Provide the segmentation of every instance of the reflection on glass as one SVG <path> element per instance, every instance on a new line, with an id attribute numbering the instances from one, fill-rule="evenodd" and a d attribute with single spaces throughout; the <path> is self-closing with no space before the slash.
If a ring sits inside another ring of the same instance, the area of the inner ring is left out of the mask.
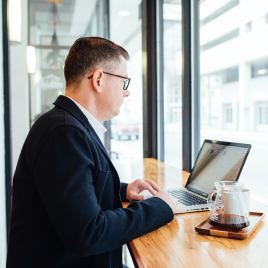
<path id="1" fill-rule="evenodd" d="M 95 36 L 104 37 L 105 32 L 104 23 L 104 1 L 61 1 L 61 4 L 57 1 L 39 1 L 29 0 L 29 41 L 31 46 L 35 47 L 35 52 L 36 68 L 34 72 L 30 72 L 30 86 L 31 110 L 30 114 L 32 125 L 38 117 L 49 110 L 54 107 L 53 103 L 56 99 L 58 95 L 64 94 L 65 88 L 65 81 L 63 71 L 64 63 L 70 48 L 74 41 L 80 37 L 89 36 Z"/>
<path id="2" fill-rule="evenodd" d="M 125 99 L 120 111 L 120 114 L 111 121 L 111 130 L 112 134 L 111 149 L 112 153 L 110 157 L 120 159 L 139 159 L 143 157 L 142 116 L 142 53 L 141 30 L 141 0 L 133 0 L 129 1 L 121 0 L 110 0 L 110 40 L 123 47 L 128 51 L 130 58 L 128 61 L 128 76 L 132 79 L 128 89 L 130 92 L 130 96 Z"/>
<path id="3" fill-rule="evenodd" d="M 164 156 L 165 162 L 179 168 L 182 168 L 182 66 L 182 43 L 181 20 L 182 17 L 181 12 L 181 0 L 171 1 L 165 0 L 163 6 L 163 20 L 164 33 L 163 31 L 164 51 L 164 121 L 165 127 L 164 134 L 165 154 Z"/>
<path id="4" fill-rule="evenodd" d="M 52 49 L 36 49 L 37 64 L 35 73 L 30 76 L 31 94 L 31 123 L 33 123 L 37 120 L 39 116 L 45 113 L 54 107 L 53 103 L 59 95 L 64 94 L 65 88 L 65 80 L 63 72 L 63 65 L 69 51 L 68 50 Z"/>
<path id="5" fill-rule="evenodd" d="M 245 187 L 252 190 L 252 198 L 268 205 L 268 200 L 266 190 L 268 186 L 268 171 L 266 167 L 268 159 L 268 86 L 268 41 L 267 37 L 268 31 L 268 6 L 266 0 L 259 1 L 257 6 L 254 0 L 240 1 L 230 1 L 227 5 L 225 0 L 216 1 L 208 0 L 200 3 L 200 78 L 201 90 L 200 94 L 201 100 L 201 143 L 206 139 L 219 140 L 252 144 L 252 149 L 239 180 L 245 183 Z"/>
<path id="6" fill-rule="evenodd" d="M 137 121 L 130 121 L 132 120 L 124 121 L 119 121 L 115 118 L 113 119 L 112 120 L 112 125 L 111 129 L 112 133 L 112 138 L 119 140 L 123 140 L 121 139 L 126 138 L 129 140 L 131 140 L 133 136 L 138 140 L 139 140 L 139 122 Z"/>

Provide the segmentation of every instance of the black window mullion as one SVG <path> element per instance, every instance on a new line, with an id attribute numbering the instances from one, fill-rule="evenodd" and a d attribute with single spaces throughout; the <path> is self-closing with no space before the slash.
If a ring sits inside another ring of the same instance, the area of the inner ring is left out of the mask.
<path id="1" fill-rule="evenodd" d="M 142 13 L 142 55 L 143 89 L 143 152 L 144 158 L 153 158 L 157 159 L 157 91 L 157 42 L 156 31 L 157 33 L 156 24 L 156 1 L 143 0 L 141 5 Z"/>
<path id="2" fill-rule="evenodd" d="M 192 105 L 191 82 L 191 1 L 187 0 L 182 0 L 182 60 L 182 107 L 183 111 L 182 120 L 182 147 L 183 161 L 182 166 L 183 170 L 190 172 L 191 171 L 192 143 Z"/>

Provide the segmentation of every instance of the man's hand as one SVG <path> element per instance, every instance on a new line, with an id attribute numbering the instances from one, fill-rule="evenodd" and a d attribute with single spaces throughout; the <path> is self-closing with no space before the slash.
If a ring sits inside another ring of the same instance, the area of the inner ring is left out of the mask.
<path id="1" fill-rule="evenodd" d="M 172 195 L 166 191 L 162 189 L 163 190 L 159 190 L 155 196 L 156 197 L 160 198 L 164 201 L 169 205 L 173 212 L 173 214 L 176 214 L 179 210 L 178 200 L 176 198 L 172 197 Z"/>
<path id="2" fill-rule="evenodd" d="M 154 197 L 160 189 L 157 185 L 156 183 L 151 180 L 147 179 L 138 179 L 128 185 L 127 189 L 126 198 L 129 200 L 136 200 L 140 201 L 145 199 L 146 198 L 142 195 L 139 194 L 144 190 L 148 190 Z"/>
<path id="3" fill-rule="evenodd" d="M 173 214 L 176 214 L 179 210 L 178 200 L 171 195 L 171 194 L 164 190 L 159 188 L 156 183 L 151 180 L 147 179 L 138 179 L 128 185 L 127 189 L 126 198 L 129 200 L 136 200 L 141 201 L 145 199 L 146 198 L 142 195 L 139 194 L 144 190 L 149 190 L 152 195 L 161 199 L 169 205 L 173 212 Z"/>

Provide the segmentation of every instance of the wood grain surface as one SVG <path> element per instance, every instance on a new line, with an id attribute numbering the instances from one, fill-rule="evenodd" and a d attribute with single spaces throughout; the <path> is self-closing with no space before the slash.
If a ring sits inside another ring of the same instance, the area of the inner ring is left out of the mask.
<path id="1" fill-rule="evenodd" d="M 185 267 L 202 267 L 206 268 L 211 267 L 268 267 L 268 230 L 267 223 L 268 207 L 252 200 L 251 199 L 250 211 L 261 212 L 265 213 L 266 217 L 251 234 L 247 239 L 241 240 L 200 234 L 195 231 L 195 226 L 210 216 L 210 212 L 198 212 L 183 214 L 176 214 L 172 222 L 152 232 L 142 236 L 129 242 L 129 247 L 135 266 L 144 268 Z M 173 187 L 184 186 L 190 174 L 156 160 L 150 158 L 141 160 L 112 160 L 120 176 L 121 181 L 130 183 L 138 178 L 144 178 L 151 179 L 157 183 L 161 188 L 169 188 Z M 123 203 L 124 207 L 128 207 L 128 203 Z"/>

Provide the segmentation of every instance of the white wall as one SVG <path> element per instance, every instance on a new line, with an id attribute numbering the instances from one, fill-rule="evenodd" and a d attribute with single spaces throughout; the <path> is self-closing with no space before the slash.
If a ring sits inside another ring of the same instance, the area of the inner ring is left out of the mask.
<path id="1" fill-rule="evenodd" d="M 0 268 L 4 268 L 5 267 L 6 259 L 6 252 L 7 248 L 6 243 L 6 218 L 5 185 L 5 160 L 4 155 L 5 157 L 4 138 L 4 111 L 3 88 L 3 59 L 2 50 L 3 52 L 2 43 L 2 32 L 1 30 L 0 39 Z M 2 11 L 0 8 L 0 29 L 2 29 Z"/>

